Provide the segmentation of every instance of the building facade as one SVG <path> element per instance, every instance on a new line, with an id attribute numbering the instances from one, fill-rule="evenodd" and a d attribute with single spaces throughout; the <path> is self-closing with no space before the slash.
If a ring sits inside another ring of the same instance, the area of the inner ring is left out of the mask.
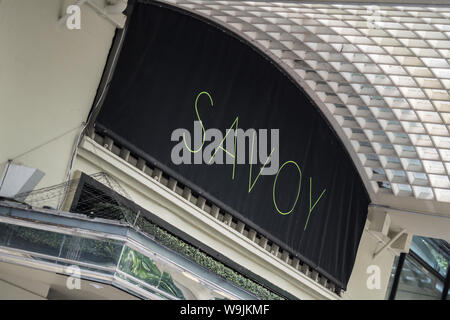
<path id="1" fill-rule="evenodd" d="M 1 148 L 0 225 L 1 297 L 51 299 L 80 298 L 151 299 L 447 299 L 450 222 L 450 4 L 414 1 L 402 3 L 350 3 L 346 2 L 165 0 L 157 1 L 46 1 L 6 0 L 0 1 L 0 66 Z M 242 127 L 244 156 L 239 158 L 238 130 Z M 217 141 L 208 158 L 203 152 L 215 136 Z M 259 158 L 253 161 L 253 143 L 257 133 Z M 235 129 L 230 139 L 227 129 Z M 262 141 L 267 142 L 261 156 Z"/>

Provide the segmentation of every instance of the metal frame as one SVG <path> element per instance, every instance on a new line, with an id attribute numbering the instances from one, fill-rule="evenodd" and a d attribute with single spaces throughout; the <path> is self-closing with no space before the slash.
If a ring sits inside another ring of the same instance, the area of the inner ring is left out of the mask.
<path id="1" fill-rule="evenodd" d="M 19 205 L 0 203 L 0 223 L 19 226 L 31 229 L 36 229 L 61 234 L 66 234 L 78 237 L 100 240 L 116 240 L 124 247 L 128 247 L 154 259 L 166 263 L 175 268 L 199 278 L 204 283 L 213 288 L 219 289 L 234 297 L 239 298 L 236 292 L 247 299 L 255 299 L 255 296 L 210 272 L 187 258 L 167 248 L 145 235 L 131 228 L 130 224 L 99 218 L 87 218 L 83 215 L 72 213 L 66 213 L 54 210 L 26 209 Z M 60 262 L 69 265 L 78 265 L 87 268 L 82 270 L 82 278 L 106 282 L 114 286 L 117 279 L 116 272 L 171 299 L 174 298 L 132 276 L 121 272 L 117 267 L 107 267 L 77 260 L 72 260 L 35 252 L 0 245 L 0 261 L 22 265 L 47 271 L 52 270 L 58 273 L 65 274 L 64 266 L 49 261 Z M 136 294 L 135 287 L 122 281 L 121 284 L 132 291 L 131 294 Z M 152 298 L 153 296 L 147 292 L 144 296 Z M 121 253 L 117 263 L 120 262 Z"/>
<path id="2" fill-rule="evenodd" d="M 450 280 L 450 266 L 448 267 L 446 277 L 444 277 L 416 254 L 414 251 L 410 250 L 409 254 L 401 253 L 398 261 L 396 270 L 391 290 L 389 294 L 389 300 L 394 300 L 397 293 L 399 281 L 400 281 L 400 276 L 407 256 L 411 257 L 414 260 L 444 284 L 443 289 L 441 300 L 446 300 L 448 293 L 449 286 Z"/>
<path id="3" fill-rule="evenodd" d="M 111 196 L 119 201 L 124 206 L 134 211 L 140 213 L 140 215 L 176 236 L 218 260 L 239 273 L 281 295 L 291 300 L 295 300 L 298 299 L 281 288 L 258 276 L 251 271 L 242 267 L 242 266 L 226 257 L 222 254 L 202 243 L 190 235 L 175 227 L 165 221 L 144 208 L 97 181 L 85 173 L 81 173 L 77 188 L 73 200 L 70 211 L 72 211 L 76 208 L 79 197 L 85 184 L 89 185 Z"/>

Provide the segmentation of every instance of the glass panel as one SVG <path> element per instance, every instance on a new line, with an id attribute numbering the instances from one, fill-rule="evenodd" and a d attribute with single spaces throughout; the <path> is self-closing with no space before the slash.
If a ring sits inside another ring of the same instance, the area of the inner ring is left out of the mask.
<path id="1" fill-rule="evenodd" d="M 388 286 L 386 292 L 385 299 L 388 300 L 391 293 L 393 283 L 395 276 L 396 271 L 398 266 L 399 256 L 396 256 L 394 260 L 391 273 L 389 279 Z"/>
<path id="2" fill-rule="evenodd" d="M 415 236 L 411 244 L 411 250 L 419 256 L 423 260 L 444 277 L 446 276 L 449 262 L 450 258 L 450 254 L 448 250 L 444 249 L 449 246 L 448 243 L 442 240 L 426 238 L 418 236 Z"/>
<path id="3" fill-rule="evenodd" d="M 115 267 L 118 263 L 122 247 L 122 243 L 114 240 L 98 240 L 64 235 L 65 240 L 61 247 L 60 256 L 70 259 L 74 259 L 78 261 L 98 265 Z"/>
<path id="4" fill-rule="evenodd" d="M 405 260 L 401 274 L 398 288 L 395 299 L 398 300 L 440 300 L 442 296 L 443 283 L 430 273 L 413 259 L 408 255 Z"/>
<path id="5" fill-rule="evenodd" d="M 165 298 L 215 300 L 234 300 L 238 298 L 220 288 L 208 283 L 197 275 L 169 263 L 156 255 L 149 256 L 125 246 L 119 266 L 120 276 L 128 281 L 133 281 L 133 279 L 137 279 L 145 283 L 145 286 L 139 285 L 142 288 Z M 134 277 L 130 279 L 127 275 Z"/>
<path id="6" fill-rule="evenodd" d="M 148 284 L 153 287 L 179 299 L 185 299 L 184 294 L 178 285 L 174 283 L 172 276 L 166 271 L 157 266 L 154 260 L 128 247 L 125 247 L 118 269 Z"/>
<path id="7" fill-rule="evenodd" d="M 0 232 L 3 236 L 0 244 L 3 246 L 27 251 L 36 252 L 47 255 L 56 256 L 58 255 L 61 243 L 63 239 L 63 234 L 51 233 L 45 231 L 0 223 Z"/>
<path id="8" fill-rule="evenodd" d="M 16 249 L 47 255 L 54 257 L 94 264 L 109 267 L 115 267 L 119 259 L 122 247 L 122 242 L 113 240 L 101 240 L 79 237 L 57 233 L 49 231 L 36 229 L 20 226 L 0 223 L 0 245 Z"/>

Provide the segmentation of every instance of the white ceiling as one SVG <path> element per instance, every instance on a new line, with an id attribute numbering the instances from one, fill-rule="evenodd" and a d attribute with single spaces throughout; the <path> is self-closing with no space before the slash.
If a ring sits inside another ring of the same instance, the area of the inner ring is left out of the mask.
<path id="1" fill-rule="evenodd" d="M 437 5 L 450 4 L 450 0 L 392 0 L 310 0 L 306 1 L 298 0 L 281 0 L 286 2 L 291 1 L 291 2 L 310 3 L 334 3 L 332 4 L 341 3 L 352 3 L 359 4 L 363 3 L 372 4 L 394 4 L 413 5 L 411 4 L 430 5 L 430 4 Z M 255 0 L 262 2 L 271 2 L 268 0 Z"/>

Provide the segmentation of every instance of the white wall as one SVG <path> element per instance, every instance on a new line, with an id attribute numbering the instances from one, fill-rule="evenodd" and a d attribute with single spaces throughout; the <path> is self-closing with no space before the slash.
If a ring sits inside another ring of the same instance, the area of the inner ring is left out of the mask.
<path id="1" fill-rule="evenodd" d="M 379 300 L 385 298 L 387 288 L 395 256 L 393 252 L 389 250 L 385 250 L 374 259 L 373 255 L 377 250 L 381 248 L 383 244 L 367 230 L 364 230 L 359 246 L 355 263 L 347 288 L 347 290 L 343 295 L 343 299 L 372 300 Z M 380 273 L 380 284 L 379 288 L 369 288 L 367 285 L 367 281 L 369 277 L 374 275 L 374 273 L 367 273 L 368 267 L 373 265 L 379 267 Z"/>
<path id="2" fill-rule="evenodd" d="M 0 280 L 0 300 L 45 300 L 45 298 L 35 294 L 34 293 L 21 288 L 13 284 Z"/>
<path id="3" fill-rule="evenodd" d="M 111 45 L 115 30 L 115 26 L 97 14 L 87 5 L 81 6 L 81 30 L 71 30 L 57 23 L 60 15 L 67 5 L 76 1 L 52 0 L 0 0 L 0 173 L 8 159 L 15 157 L 15 163 L 38 168 L 46 174 L 37 188 L 59 183 L 64 180 L 73 147 L 81 128 L 82 122 L 86 120 L 94 99 Z M 98 4 L 103 4 L 103 0 L 98 0 Z M 41 144 L 46 144 L 30 152 Z M 16 157 L 28 151 L 25 155 Z"/>

